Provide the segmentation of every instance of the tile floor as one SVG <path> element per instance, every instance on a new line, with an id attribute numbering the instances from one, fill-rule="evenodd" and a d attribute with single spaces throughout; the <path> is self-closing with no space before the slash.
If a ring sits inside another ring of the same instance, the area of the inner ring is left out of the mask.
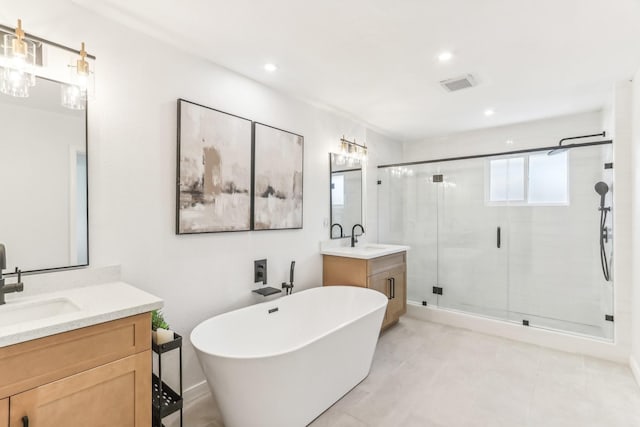
<path id="1" fill-rule="evenodd" d="M 640 391 L 628 367 L 594 358 L 566 353 L 409 318 L 404 316 L 399 323 L 380 337 L 370 374 L 366 379 L 314 421 L 310 427 L 360 427 L 364 426 L 405 427 L 464 427 L 468 426 L 507 427 L 574 427 L 640 427 Z M 185 409 L 184 427 L 222 427 L 223 423 L 212 398 L 208 395 L 189 404 Z M 175 427 L 177 423 L 169 423 L 166 427 Z"/>

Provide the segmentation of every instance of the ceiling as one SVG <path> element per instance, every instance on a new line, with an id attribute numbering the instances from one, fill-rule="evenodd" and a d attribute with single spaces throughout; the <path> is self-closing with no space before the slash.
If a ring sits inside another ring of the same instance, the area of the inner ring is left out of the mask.
<path id="1" fill-rule="evenodd" d="M 602 108 L 608 101 L 614 82 L 631 78 L 640 65 L 640 3 L 635 0 L 341 0 L 306 1 L 294 0 L 188 0 L 75 0 L 84 6 L 291 95 L 341 111 L 399 139 L 413 140 L 460 131 L 501 125 Z M 446 93 L 438 81 L 470 72 L 478 81 L 478 86 L 455 93 Z M 453 60 L 441 64 L 436 57 L 445 49 L 454 53 Z M 279 68 L 275 73 L 267 73 L 262 66 L 268 62 L 274 62 Z M 484 110 L 495 109 L 494 116 L 485 117 Z"/>

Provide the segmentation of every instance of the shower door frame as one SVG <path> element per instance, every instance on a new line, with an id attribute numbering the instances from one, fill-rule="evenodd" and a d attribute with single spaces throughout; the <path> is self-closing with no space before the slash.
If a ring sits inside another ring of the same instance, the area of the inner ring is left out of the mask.
<path id="1" fill-rule="evenodd" d="M 430 160 L 407 162 L 379 165 L 377 168 L 382 169 L 446 162 L 471 159 L 476 159 L 496 157 L 506 157 L 521 154 L 527 154 L 539 152 L 550 151 L 558 148 L 558 145 L 535 148 L 523 149 L 492 153 L 453 157 L 434 159 Z M 613 139 L 604 140 L 582 143 L 563 145 L 562 148 L 569 149 L 596 146 L 613 145 Z M 437 304 L 439 308 L 456 312 L 465 313 L 482 317 L 495 318 L 479 313 L 469 312 L 448 307 L 441 307 Z M 612 333 L 611 337 L 604 337 L 588 335 L 589 338 L 594 338 L 600 340 L 611 341 L 615 342 L 615 335 Z M 582 334 L 568 330 L 550 328 L 553 330 L 564 332 L 579 336 Z M 502 321 L 509 323 L 514 323 L 516 322 L 508 316 L 505 318 L 496 318 Z M 612 312 L 616 310 L 612 303 L 615 299 L 614 290 L 612 285 L 611 294 Z M 522 325 L 529 326 L 528 321 L 523 321 Z M 535 325 L 540 329 L 550 329 L 546 327 Z M 607 170 L 607 164 L 603 165 Z M 612 270 L 612 278 L 615 274 Z M 613 279 L 609 282 L 613 283 Z"/>

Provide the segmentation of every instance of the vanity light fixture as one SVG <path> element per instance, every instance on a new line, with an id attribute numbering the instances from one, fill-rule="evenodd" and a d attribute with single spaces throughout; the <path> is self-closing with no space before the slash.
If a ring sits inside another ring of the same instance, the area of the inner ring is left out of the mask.
<path id="1" fill-rule="evenodd" d="M 77 110 L 81 110 L 85 108 L 87 96 L 91 85 L 92 88 L 92 79 L 93 73 L 87 60 L 87 53 L 85 49 L 85 43 L 82 41 L 79 53 L 79 59 L 76 59 L 75 64 L 69 65 L 71 73 L 70 80 L 70 84 L 64 85 L 61 90 L 61 102 L 64 107 Z"/>
<path id="2" fill-rule="evenodd" d="M 368 150 L 366 145 L 356 143 L 355 138 L 352 142 L 348 140 L 343 136 L 340 141 L 340 148 L 339 153 L 340 155 L 339 162 L 345 162 L 343 163 L 353 164 L 356 160 L 362 162 L 366 160 Z"/>
<path id="3" fill-rule="evenodd" d="M 0 24 L 0 82 L 0 92 L 15 97 L 28 97 L 30 88 L 36 85 L 36 76 L 63 83 L 61 105 L 73 109 L 85 109 L 87 94 L 91 95 L 93 90 L 93 66 L 88 60 L 95 60 L 94 56 L 87 54 L 84 42 L 80 51 L 43 39 L 25 32 L 22 27 L 22 20 L 18 19 L 16 29 Z M 60 56 L 64 51 L 73 53 L 74 57 L 69 68 L 71 72 L 70 77 L 64 77 L 64 68 L 60 69 L 53 65 L 65 61 Z M 49 57 L 50 61 L 45 58 L 45 54 Z"/>
<path id="4" fill-rule="evenodd" d="M 29 88 L 35 86 L 35 75 L 32 70 L 35 65 L 35 55 L 36 47 L 35 42 L 25 37 L 25 33 L 22 28 L 22 21 L 18 19 L 14 34 L 9 33 L 5 34 L 2 39 L 2 54 L 0 57 L 0 92 L 16 97 L 29 97 Z"/>

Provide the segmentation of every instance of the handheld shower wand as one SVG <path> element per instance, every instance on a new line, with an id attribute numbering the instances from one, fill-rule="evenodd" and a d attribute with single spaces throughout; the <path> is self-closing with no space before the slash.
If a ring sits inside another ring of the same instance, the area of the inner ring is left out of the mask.
<path id="1" fill-rule="evenodd" d="M 600 209 L 604 209 L 605 197 L 609 190 L 609 189 L 608 185 L 604 182 L 601 181 L 596 183 L 594 188 L 595 188 L 596 193 L 600 195 L 601 198 L 600 203 Z"/>
<path id="2" fill-rule="evenodd" d="M 608 240 L 608 230 L 606 226 L 607 213 L 610 211 L 611 207 L 605 207 L 605 197 L 609 190 L 609 186 L 604 182 L 600 181 L 595 184 L 594 188 L 597 194 L 600 195 L 600 205 L 599 210 L 601 214 L 599 234 L 600 246 L 600 256 L 603 275 L 606 281 L 610 281 L 610 275 L 605 245 Z"/>

